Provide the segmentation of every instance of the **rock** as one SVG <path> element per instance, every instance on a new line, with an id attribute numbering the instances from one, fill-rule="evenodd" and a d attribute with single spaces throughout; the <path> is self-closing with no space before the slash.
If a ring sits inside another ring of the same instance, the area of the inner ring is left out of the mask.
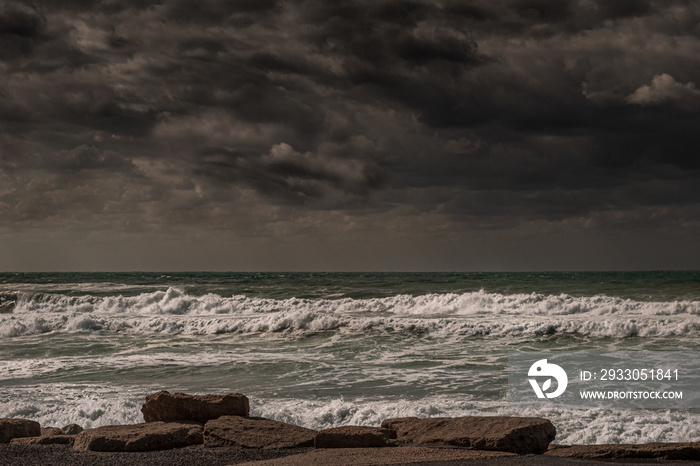
<path id="1" fill-rule="evenodd" d="M 25 437 L 15 438 L 10 441 L 11 444 L 30 445 L 41 445 L 58 444 L 71 445 L 75 442 L 76 435 L 43 435 L 39 437 Z"/>
<path id="2" fill-rule="evenodd" d="M 61 435 L 63 434 L 62 430 L 56 427 L 49 427 L 43 428 L 43 426 L 40 430 L 40 436 L 44 437 L 46 436 Z"/>
<path id="3" fill-rule="evenodd" d="M 82 427 L 76 424 L 70 424 L 60 429 L 63 435 L 74 435 L 78 434 L 83 431 Z"/>
<path id="4" fill-rule="evenodd" d="M 264 418 L 254 418 L 235 416 L 225 416 L 209 421 L 204 426 L 204 447 L 216 447 L 229 446 L 244 448 L 275 449 L 310 447 L 314 446 L 314 438 L 317 431 Z"/>
<path id="5" fill-rule="evenodd" d="M 396 432 L 388 429 L 374 427 L 352 426 L 343 426 L 319 431 L 314 438 L 314 446 L 317 448 L 353 448 L 384 447 L 392 445 L 391 439 L 396 438 Z"/>
<path id="6" fill-rule="evenodd" d="M 106 426 L 84 430 L 76 437 L 73 449 L 87 451 L 127 452 L 162 450 L 177 448 L 203 443 L 203 427 L 200 423 L 188 422 L 158 422 L 118 426 Z"/>
<path id="7" fill-rule="evenodd" d="M 0 418 L 0 443 L 9 443 L 11 439 L 21 437 L 37 437 L 41 435 L 41 428 L 39 423 L 34 421 L 22 419 L 8 418 Z"/>
<path id="8" fill-rule="evenodd" d="M 214 395 L 197 396 L 180 393 L 170 393 L 165 390 L 154 394 L 148 395 L 144 404 L 141 409 L 145 422 L 163 421 L 190 420 L 204 423 L 208 421 L 226 415 L 249 416 L 249 402 L 247 396 L 240 394 Z"/>
<path id="9" fill-rule="evenodd" d="M 480 450 L 492 450 L 510 452 L 521 454 L 540 454 L 546 451 L 549 444 L 555 437 L 556 430 L 550 421 L 542 418 L 512 417 L 475 417 L 421 419 L 413 417 L 384 420 L 380 426 L 397 431 L 397 440 L 415 444 L 448 445 Z"/>
<path id="10" fill-rule="evenodd" d="M 591 459 L 648 459 L 671 460 L 697 460 L 700 456 L 700 442 L 692 443 L 664 443 L 630 444 L 590 445 L 576 445 L 552 449 L 545 453 L 548 456 L 568 458 Z"/>
<path id="11" fill-rule="evenodd" d="M 16 306 L 18 299 L 18 292 L 0 292 L 0 313 L 12 313 Z"/>

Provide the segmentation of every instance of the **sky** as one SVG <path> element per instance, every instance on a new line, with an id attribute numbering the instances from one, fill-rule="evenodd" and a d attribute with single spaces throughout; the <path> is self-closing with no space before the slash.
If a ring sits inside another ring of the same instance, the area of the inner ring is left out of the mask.
<path id="1" fill-rule="evenodd" d="M 700 3 L 689 0 L 513 0 L 433 1 L 117 0 L 4 1 L 0 9 L 0 271 L 228 270 L 233 271 L 441 271 L 699 269 L 700 263 Z"/>

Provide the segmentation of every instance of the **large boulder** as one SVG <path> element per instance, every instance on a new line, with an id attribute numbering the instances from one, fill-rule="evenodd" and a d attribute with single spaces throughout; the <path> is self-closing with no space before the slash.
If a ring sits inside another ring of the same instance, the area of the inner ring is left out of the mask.
<path id="1" fill-rule="evenodd" d="M 224 446 L 245 448 L 276 449 L 313 447 L 316 431 L 302 427 L 268 419 L 233 416 L 225 416 L 209 421 L 205 424 L 204 433 L 204 447 L 220 447 Z"/>
<path id="2" fill-rule="evenodd" d="M 382 422 L 382 427 L 397 431 L 397 440 L 414 444 L 423 444 L 446 445 L 481 450 L 490 450 L 510 452 L 521 454 L 540 454 L 546 451 L 550 442 L 555 438 L 556 430 L 550 421 L 542 418 L 512 417 L 473 417 L 419 419 L 414 417 L 391 419 Z"/>
<path id="3" fill-rule="evenodd" d="M 0 443 L 9 443 L 11 439 L 21 437 L 35 437 L 41 435 L 41 428 L 39 422 L 24 419 L 6 418 L 0 418 Z"/>
<path id="4" fill-rule="evenodd" d="M 249 402 L 247 396 L 240 394 L 214 395 L 190 395 L 182 393 L 170 393 L 165 390 L 154 394 L 148 395 L 144 404 L 141 409 L 145 422 L 186 420 L 190 420 L 204 423 L 210 420 L 226 415 L 249 416 Z"/>
<path id="5" fill-rule="evenodd" d="M 85 451 L 123 452 L 154 451 L 184 447 L 203 443 L 203 425 L 193 422 L 157 422 L 130 425 L 106 426 L 84 430 L 75 438 L 74 449 Z"/>
<path id="6" fill-rule="evenodd" d="M 392 445 L 391 439 L 396 438 L 396 433 L 392 430 L 376 427 L 354 426 L 342 426 L 318 431 L 314 439 L 314 444 L 316 448 L 355 448 L 384 447 Z"/>
<path id="7" fill-rule="evenodd" d="M 39 437 L 23 437 L 15 438 L 10 441 L 11 444 L 28 445 L 46 445 L 55 444 L 72 445 L 77 435 L 43 435 Z"/>
<path id="8" fill-rule="evenodd" d="M 692 443 L 664 443 L 630 444 L 585 445 L 563 446 L 547 451 L 545 455 L 563 458 L 598 459 L 624 460 L 629 459 L 678 460 L 696 460 L 700 458 L 700 442 Z"/>

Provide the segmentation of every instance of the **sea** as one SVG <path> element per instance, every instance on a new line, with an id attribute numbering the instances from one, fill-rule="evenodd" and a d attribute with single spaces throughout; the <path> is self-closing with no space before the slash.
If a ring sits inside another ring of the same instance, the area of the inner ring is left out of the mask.
<path id="1" fill-rule="evenodd" d="M 613 407 L 522 407 L 507 400 L 509 352 L 603 351 L 700 351 L 700 271 L 659 271 L 649 272 L 493 273 L 1 273 L 0 283 L 0 417 L 18 417 L 36 420 L 44 426 L 63 426 L 74 422 L 85 427 L 143 422 L 140 409 L 146 395 L 161 390 L 199 394 L 244 393 L 250 398 L 251 414 L 317 429 L 346 425 L 379 425 L 383 419 L 408 416 L 433 417 L 476 415 L 536 416 L 549 418 L 557 428 L 556 444 L 673 442 L 700 441 L 700 409 L 625 409 Z"/>

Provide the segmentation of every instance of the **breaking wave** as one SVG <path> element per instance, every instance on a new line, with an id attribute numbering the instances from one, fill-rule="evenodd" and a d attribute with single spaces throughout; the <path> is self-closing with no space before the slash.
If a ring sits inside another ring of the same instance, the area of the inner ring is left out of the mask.
<path id="1" fill-rule="evenodd" d="M 686 335 L 700 330 L 700 301 L 645 302 L 600 295 L 589 297 L 573 297 L 569 295 L 515 294 L 488 293 L 483 291 L 460 294 L 429 294 L 420 296 L 400 295 L 383 298 L 359 299 L 268 299 L 239 295 L 224 297 L 214 294 L 192 296 L 177 288 L 132 296 L 73 296 L 39 293 L 19 293 L 14 313 L 0 315 L 0 335 L 12 337 L 53 332 L 89 332 L 96 331 L 140 333 L 187 334 L 230 334 L 339 331 L 353 333 L 372 331 L 421 333 L 439 337 L 454 336 L 483 336 L 577 334 L 595 337 L 667 336 Z"/>
<path id="2" fill-rule="evenodd" d="M 248 297 L 244 295 L 225 297 L 214 294 L 199 296 L 190 295 L 178 288 L 169 288 L 165 291 L 145 293 L 135 296 L 67 296 L 58 294 L 20 293 L 15 313 L 63 313 L 70 312 L 87 313 L 157 315 L 165 314 L 186 315 L 218 314 L 249 315 L 271 313 L 283 311 L 313 311 L 338 314 L 349 313 L 385 313 L 421 316 L 450 315 L 563 315 L 580 314 L 603 315 L 670 315 L 687 314 L 700 315 L 700 301 L 645 302 L 602 295 L 587 297 L 573 297 L 569 295 L 517 294 L 488 293 L 483 291 L 460 294 L 428 294 L 420 296 L 400 295 L 383 298 L 357 299 L 272 299 Z"/>

